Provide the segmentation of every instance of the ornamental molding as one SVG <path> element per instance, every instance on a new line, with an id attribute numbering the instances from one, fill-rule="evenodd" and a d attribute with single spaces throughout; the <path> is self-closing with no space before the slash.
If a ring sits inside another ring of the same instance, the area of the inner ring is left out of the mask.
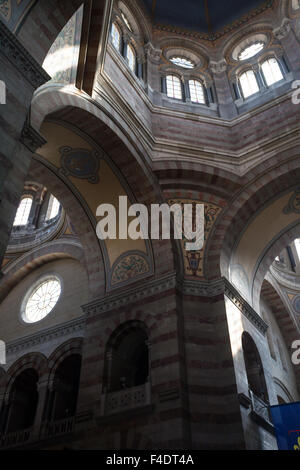
<path id="1" fill-rule="evenodd" d="M 223 278 L 224 284 L 224 292 L 227 298 L 232 301 L 232 302 L 241 312 L 256 328 L 263 336 L 265 336 L 268 328 L 267 324 L 249 304 L 242 296 L 232 285 L 227 279 Z"/>
<path id="2" fill-rule="evenodd" d="M 0 54 L 4 55 L 14 66 L 30 84 L 35 90 L 39 87 L 50 80 L 51 78 L 46 72 L 23 46 L 13 33 L 9 30 L 5 24 L 0 19 Z"/>
<path id="3" fill-rule="evenodd" d="M 264 321 L 225 277 L 211 282 L 205 281 L 197 281 L 182 279 L 176 279 L 176 274 L 172 273 L 162 278 L 149 281 L 145 285 L 116 294 L 107 296 L 101 299 L 97 299 L 82 306 L 83 311 L 85 316 L 89 317 L 105 313 L 112 310 L 120 308 L 160 293 L 172 289 L 176 289 L 184 295 L 189 295 L 198 297 L 215 298 L 224 295 L 231 300 L 234 304 L 242 313 L 256 328 L 259 332 L 265 336 L 268 326 Z"/>
<path id="4" fill-rule="evenodd" d="M 213 74 L 220 74 L 227 71 L 227 63 L 225 59 L 223 59 L 217 62 L 215 61 L 210 61 L 210 68 Z"/>
<path id="5" fill-rule="evenodd" d="M 218 280 L 209 282 L 200 280 L 195 281 L 191 280 L 184 279 L 184 280 L 180 279 L 182 280 L 178 280 L 177 286 L 180 291 L 185 295 L 214 298 L 218 296 L 224 294 L 224 282 L 222 278 Z"/>
<path id="6" fill-rule="evenodd" d="M 176 288 L 176 273 L 172 273 L 156 280 L 149 281 L 141 286 L 129 289 L 117 294 L 110 294 L 101 299 L 97 299 L 89 303 L 82 306 L 83 313 L 88 317 L 104 313 L 114 309 L 120 308 L 152 296 L 168 290 Z"/>
<path id="7" fill-rule="evenodd" d="M 83 332 L 85 325 L 85 319 L 83 316 L 79 318 L 65 323 L 61 325 L 53 327 L 46 329 L 41 332 L 30 335 L 15 341 L 8 342 L 6 351 L 8 356 L 42 344 L 46 343 L 55 339 L 67 336 L 74 333 Z"/>
<path id="8" fill-rule="evenodd" d="M 223 277 L 221 279 L 209 282 L 205 281 L 194 281 L 184 280 L 179 283 L 179 288 L 183 294 L 195 296 L 212 298 L 217 297 L 223 294 L 234 303 L 234 304 L 249 321 L 255 326 L 257 330 L 265 336 L 268 326 L 264 321 L 227 279 Z"/>
<path id="9" fill-rule="evenodd" d="M 145 52 L 151 61 L 155 64 L 159 64 L 161 57 L 162 53 L 162 49 L 156 49 L 150 42 L 146 44 L 144 49 L 145 51 Z"/>
<path id="10" fill-rule="evenodd" d="M 38 132 L 29 124 L 28 120 L 26 120 L 21 135 L 20 141 L 27 149 L 33 153 L 34 153 L 40 148 L 46 144 L 47 142 L 43 136 Z"/>
<path id="11" fill-rule="evenodd" d="M 274 35 L 276 39 L 280 40 L 284 38 L 288 35 L 291 30 L 291 20 L 287 18 L 284 18 L 280 26 L 279 27 L 274 29 L 273 32 Z"/>

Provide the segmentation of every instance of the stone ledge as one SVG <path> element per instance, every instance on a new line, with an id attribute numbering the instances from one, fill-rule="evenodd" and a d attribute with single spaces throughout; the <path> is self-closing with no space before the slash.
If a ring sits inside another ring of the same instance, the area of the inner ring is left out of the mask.
<path id="1" fill-rule="evenodd" d="M 30 54 L 22 45 L 15 35 L 8 29 L 4 23 L 0 19 L 0 54 L 3 54 L 17 69 L 22 75 L 32 86 L 35 89 L 42 85 L 52 78 L 47 73 Z"/>

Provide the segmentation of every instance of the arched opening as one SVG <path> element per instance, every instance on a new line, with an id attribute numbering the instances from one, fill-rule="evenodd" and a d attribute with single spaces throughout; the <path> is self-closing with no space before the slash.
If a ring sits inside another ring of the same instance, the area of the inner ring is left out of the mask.
<path id="1" fill-rule="evenodd" d="M 283 405 L 287 403 L 281 396 L 277 395 L 278 403 L 279 405 Z"/>
<path id="2" fill-rule="evenodd" d="M 73 354 L 62 361 L 55 373 L 53 391 L 50 393 L 48 405 L 48 421 L 60 421 L 74 416 L 76 412 L 81 366 L 81 356 L 78 354 Z"/>
<path id="3" fill-rule="evenodd" d="M 33 369 L 29 368 L 20 373 L 15 380 L 10 392 L 9 403 L 9 409 L 7 421 L 6 432 L 7 434 L 28 429 L 33 426 L 38 402 L 38 394 L 37 385 L 39 377 L 37 372 Z"/>
<path id="4" fill-rule="evenodd" d="M 148 378 L 149 370 L 149 362 L 147 341 L 147 337 L 144 331 L 140 329 L 135 329 L 137 330 L 130 331 L 116 344 L 112 352 L 111 378 L 109 386 L 109 391 L 116 391 L 145 384 Z"/>
<path id="5" fill-rule="evenodd" d="M 248 384 L 250 392 L 260 399 L 266 403 L 269 403 L 268 393 L 266 385 L 263 367 L 261 359 L 259 353 L 255 344 L 252 338 L 248 333 L 244 332 L 242 336 L 242 345 L 243 351 Z"/>
<path id="6" fill-rule="evenodd" d="M 144 405 L 149 404 L 150 400 L 149 367 L 149 353 L 148 336 L 141 323 L 134 321 L 121 326 L 112 336 L 107 347 L 106 359 L 103 386 L 104 398 L 103 403 L 105 407 L 103 412 L 109 413 L 120 411 L 125 408 L 132 408 Z"/>

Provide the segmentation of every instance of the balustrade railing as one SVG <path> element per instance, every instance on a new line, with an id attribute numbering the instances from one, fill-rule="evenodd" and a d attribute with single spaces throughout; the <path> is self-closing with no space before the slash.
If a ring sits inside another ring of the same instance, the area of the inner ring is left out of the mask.
<path id="1" fill-rule="evenodd" d="M 0 435 L 0 448 L 19 446 L 29 442 L 32 436 L 32 428 L 29 428 L 29 429 L 18 431 L 12 433 L 4 434 Z"/>
<path id="2" fill-rule="evenodd" d="M 144 384 L 134 387 L 123 389 L 119 391 L 113 392 L 109 392 L 102 395 L 102 414 L 110 414 L 115 413 L 150 404 L 150 383 L 148 382 Z"/>

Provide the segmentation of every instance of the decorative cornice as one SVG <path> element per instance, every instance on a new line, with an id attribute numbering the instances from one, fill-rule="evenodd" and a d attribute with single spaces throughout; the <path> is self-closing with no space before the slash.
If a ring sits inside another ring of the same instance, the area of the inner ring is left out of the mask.
<path id="1" fill-rule="evenodd" d="M 5 55 L 8 60 L 15 66 L 22 75 L 32 86 L 35 89 L 39 87 L 51 79 L 51 78 L 22 45 L 16 37 L 0 19 L 0 54 Z"/>
<path id="2" fill-rule="evenodd" d="M 175 289 L 176 285 L 176 273 L 172 273 L 164 277 L 148 281 L 142 285 L 127 290 L 117 294 L 111 294 L 101 299 L 97 299 L 89 303 L 82 306 L 83 312 L 88 317 L 106 312 L 111 310 L 116 309 L 143 299 L 166 291 L 170 289 Z"/>
<path id="3" fill-rule="evenodd" d="M 112 295 L 111 294 L 101 299 L 96 299 L 89 303 L 82 306 L 84 314 L 89 317 L 107 312 L 144 299 L 153 295 L 175 288 L 180 292 L 185 295 L 208 298 L 214 298 L 223 294 L 227 296 L 253 325 L 265 336 L 268 326 L 264 321 L 225 277 L 223 278 L 209 282 L 200 280 L 196 281 L 176 278 L 176 274 L 172 273 L 162 278 L 151 280 L 138 287 L 129 289 L 120 293 Z"/>
<path id="4" fill-rule="evenodd" d="M 225 290 L 224 291 L 225 294 L 243 314 L 256 328 L 261 333 L 265 336 L 268 328 L 268 325 L 264 321 L 242 296 L 232 285 L 227 279 L 223 278 Z"/>
<path id="5" fill-rule="evenodd" d="M 27 149 L 34 153 L 41 147 L 45 145 L 47 142 L 43 136 L 42 136 L 26 121 L 23 128 L 20 140 Z"/>
<path id="6" fill-rule="evenodd" d="M 83 330 L 85 325 L 85 317 L 80 317 L 80 318 L 67 322 L 57 326 L 46 329 L 41 332 L 30 335 L 14 341 L 8 342 L 6 351 L 8 356 L 16 353 L 50 341 L 57 338 L 66 336 Z"/>
<path id="7" fill-rule="evenodd" d="M 177 288 L 185 295 L 195 296 L 202 297 L 207 297 L 211 298 L 216 297 L 224 293 L 224 283 L 223 279 L 219 279 L 211 282 L 205 281 L 199 281 L 201 280 L 196 281 L 184 279 L 177 279 Z"/>

